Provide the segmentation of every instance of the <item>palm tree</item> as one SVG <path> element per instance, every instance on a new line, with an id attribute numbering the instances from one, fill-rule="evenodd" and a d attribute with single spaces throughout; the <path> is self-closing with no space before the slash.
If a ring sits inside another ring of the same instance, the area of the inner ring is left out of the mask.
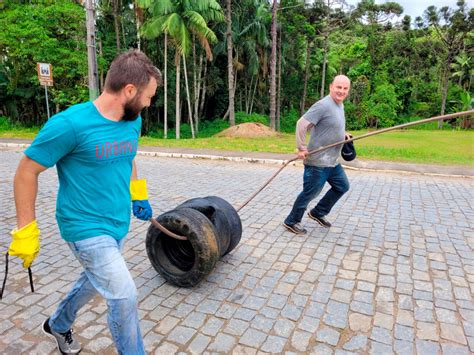
<path id="1" fill-rule="evenodd" d="M 208 26 L 209 21 L 224 21 L 223 13 L 219 3 L 215 0 L 197 0 L 193 1 L 181 0 L 153 0 L 149 7 L 152 18 L 144 24 L 143 31 L 144 35 L 149 38 L 154 38 L 164 33 L 170 36 L 170 38 L 176 49 L 175 61 L 176 69 L 176 138 L 180 139 L 180 114 L 179 110 L 180 74 L 181 58 L 183 59 L 184 71 L 188 105 L 188 112 L 192 135 L 195 139 L 194 125 L 193 121 L 187 76 L 186 62 L 185 57 L 191 52 L 191 34 L 194 34 L 204 49 L 208 60 L 212 60 L 212 53 L 209 44 L 217 41 L 216 35 Z"/>
<path id="2" fill-rule="evenodd" d="M 470 91 L 471 81 L 474 74 L 473 60 L 467 53 L 463 52 L 457 56 L 455 56 L 454 61 L 451 65 L 451 68 L 455 71 L 452 75 L 453 77 L 458 78 L 458 83 L 462 88 L 468 92 Z"/>
<path id="3" fill-rule="evenodd" d="M 264 0 L 244 0 L 232 13 L 231 27 L 233 80 L 233 94 L 236 98 L 239 78 L 242 84 L 240 87 L 240 98 L 244 97 L 245 113 L 251 113 L 254 99 L 259 81 L 263 77 L 267 75 L 268 68 L 267 61 L 267 51 L 269 44 L 268 34 L 269 32 L 268 28 L 271 20 L 268 9 L 268 1 Z M 220 31 L 223 35 L 223 40 L 216 45 L 214 49 L 215 55 L 225 54 L 227 49 L 228 62 L 229 64 L 229 52 L 227 47 L 228 43 L 226 35 L 228 32 L 228 28 L 222 25 Z M 224 115 L 224 119 L 230 114 L 229 107 Z M 260 77 L 260 71 L 264 74 Z M 243 110 L 241 101 L 241 110 Z"/>

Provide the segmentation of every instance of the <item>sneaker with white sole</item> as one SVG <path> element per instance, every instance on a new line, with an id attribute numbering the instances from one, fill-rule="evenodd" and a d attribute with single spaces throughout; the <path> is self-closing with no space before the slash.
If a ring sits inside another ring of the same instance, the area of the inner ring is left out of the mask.
<path id="1" fill-rule="evenodd" d="M 302 227 L 300 223 L 292 224 L 292 225 L 284 223 L 282 225 L 290 231 L 298 235 L 305 234 L 307 233 L 307 230 Z"/>
<path id="2" fill-rule="evenodd" d="M 49 318 L 43 322 L 42 329 L 45 334 L 55 339 L 59 350 L 63 354 L 78 354 L 81 350 L 81 344 L 74 338 L 72 329 L 71 329 L 64 333 L 60 333 L 53 331 L 50 327 L 49 322 Z"/>

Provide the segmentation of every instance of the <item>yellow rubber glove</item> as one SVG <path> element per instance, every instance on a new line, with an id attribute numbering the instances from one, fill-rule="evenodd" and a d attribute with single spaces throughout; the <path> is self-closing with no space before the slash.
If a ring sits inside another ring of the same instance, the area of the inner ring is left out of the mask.
<path id="1" fill-rule="evenodd" d="M 131 199 L 132 201 L 139 200 L 148 200 L 148 195 L 146 182 L 145 178 L 140 180 L 131 180 L 130 183 L 130 189 Z"/>
<path id="2" fill-rule="evenodd" d="M 9 247 L 8 251 L 9 255 L 18 257 L 23 260 L 23 267 L 26 268 L 30 267 L 31 264 L 38 254 L 40 250 L 40 243 L 39 241 L 40 231 L 38 228 L 36 219 L 34 221 L 25 226 L 20 229 L 15 228 L 11 233 L 12 237 L 12 241 Z"/>

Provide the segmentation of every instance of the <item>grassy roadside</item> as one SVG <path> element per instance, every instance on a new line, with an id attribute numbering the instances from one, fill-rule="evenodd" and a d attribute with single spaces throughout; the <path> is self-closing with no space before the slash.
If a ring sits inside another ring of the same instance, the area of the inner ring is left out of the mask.
<path id="1" fill-rule="evenodd" d="M 442 130 L 408 130 L 390 132 L 360 140 L 355 142 L 358 158 L 363 159 L 446 165 L 469 165 L 474 166 L 474 131 Z M 220 138 L 214 137 L 206 138 L 177 140 L 173 139 L 161 139 L 146 137 L 140 138 L 140 144 L 149 146 L 187 148 L 227 150 L 232 151 L 251 151 L 281 153 L 295 153 L 295 140 L 293 134 L 283 134 L 278 138 Z M 14 138 L 33 139 L 38 129 L 17 129 L 0 131 L 0 138 Z M 356 137 L 368 132 L 366 130 L 350 132 Z"/>

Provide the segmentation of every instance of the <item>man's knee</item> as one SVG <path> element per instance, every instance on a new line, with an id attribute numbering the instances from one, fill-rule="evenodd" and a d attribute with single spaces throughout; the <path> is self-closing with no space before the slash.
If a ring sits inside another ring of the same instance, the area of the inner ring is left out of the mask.
<path id="1" fill-rule="evenodd" d="M 107 299 L 107 303 L 110 309 L 119 314 L 123 316 L 135 311 L 138 305 L 137 296 L 137 291 L 134 285 L 128 289 L 127 292 L 123 292 L 119 298 L 115 298 Z"/>
<path id="2" fill-rule="evenodd" d="M 338 193 L 342 195 L 349 191 L 350 187 L 349 181 L 346 180 L 345 182 L 338 184 L 335 186 L 333 186 L 333 189 L 338 192 Z"/>

